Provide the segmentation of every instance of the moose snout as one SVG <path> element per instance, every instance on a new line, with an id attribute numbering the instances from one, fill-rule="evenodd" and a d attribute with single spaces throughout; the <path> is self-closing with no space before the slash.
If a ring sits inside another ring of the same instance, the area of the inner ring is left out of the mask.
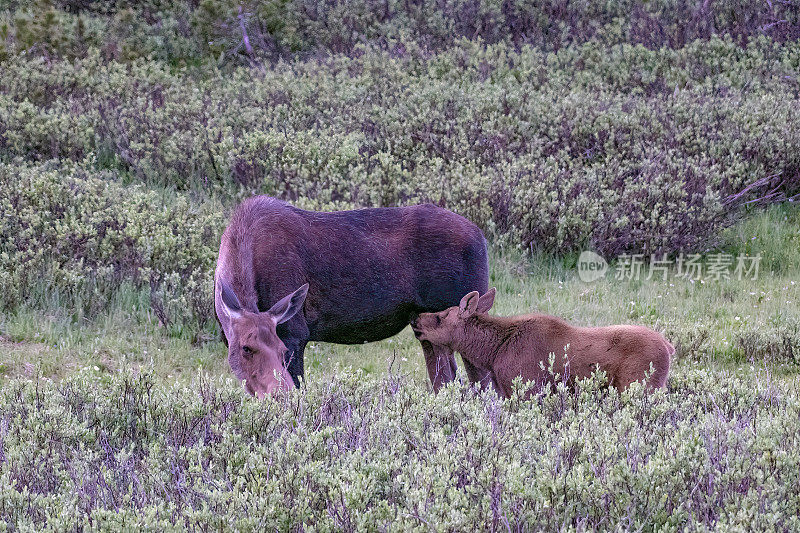
<path id="1" fill-rule="evenodd" d="M 287 381 L 282 379 L 280 380 L 271 380 L 263 384 L 257 384 L 255 388 L 248 385 L 247 389 L 255 397 L 260 400 L 268 396 L 272 396 L 281 392 L 286 392 L 291 391 L 294 387 L 292 380 Z"/>
<path id="2" fill-rule="evenodd" d="M 254 372 L 246 382 L 246 389 L 252 395 L 258 399 L 263 399 L 264 397 L 290 391 L 295 388 L 294 382 L 285 368 L 281 367 L 280 370 L 266 370 L 259 372 Z"/>
<path id="3" fill-rule="evenodd" d="M 270 396 L 279 392 L 279 391 L 283 391 L 287 392 L 292 390 L 293 386 L 292 382 L 287 382 L 284 380 L 280 380 L 278 381 L 272 381 L 268 383 L 266 387 L 266 391 L 257 395 L 259 399 L 261 399 L 266 396 Z"/>
<path id="4" fill-rule="evenodd" d="M 420 339 L 422 335 L 422 332 L 418 323 L 417 319 L 414 319 L 410 324 L 411 327 L 414 334 L 417 339 Z"/>

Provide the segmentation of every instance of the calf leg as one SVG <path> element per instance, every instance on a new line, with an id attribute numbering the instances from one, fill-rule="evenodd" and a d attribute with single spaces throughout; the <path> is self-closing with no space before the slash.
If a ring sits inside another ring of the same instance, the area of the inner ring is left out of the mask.
<path id="1" fill-rule="evenodd" d="M 467 375 L 471 383 L 478 383 L 482 390 L 489 387 L 493 388 L 498 395 L 502 396 L 503 394 L 496 382 L 491 371 L 484 369 L 473 364 L 462 356 L 463 361 Z"/>
<path id="2" fill-rule="evenodd" d="M 440 346 L 436 346 L 427 341 L 421 341 L 428 373 L 435 393 L 445 384 L 454 381 L 457 368 L 454 356 L 452 350 Z"/>

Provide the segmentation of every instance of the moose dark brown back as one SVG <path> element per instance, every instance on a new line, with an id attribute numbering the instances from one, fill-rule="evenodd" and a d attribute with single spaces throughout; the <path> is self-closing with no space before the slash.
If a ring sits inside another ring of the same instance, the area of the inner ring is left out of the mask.
<path id="1" fill-rule="evenodd" d="M 488 263 L 485 239 L 480 229 L 463 217 L 430 204 L 407 207 L 366 209 L 326 213 L 305 211 L 270 197 L 256 196 L 240 204 L 222 238 L 215 278 L 215 307 L 229 350 L 229 362 L 234 373 L 256 391 L 259 384 L 250 384 L 243 349 L 241 321 L 265 315 L 258 324 L 248 329 L 265 332 L 261 337 L 273 352 L 283 351 L 282 357 L 270 358 L 254 355 L 252 366 L 266 376 L 281 374 L 276 362 L 280 360 L 296 386 L 304 375 L 303 352 L 309 340 L 349 344 L 379 340 L 400 332 L 418 313 L 438 311 L 457 304 L 463 295 L 475 290 L 485 292 L 488 286 Z M 423 341 L 423 351 L 434 390 L 455 377 L 455 362 L 452 352 Z M 282 321 L 266 320 L 279 300 L 293 296 L 300 300 L 297 289 L 307 283 L 307 295 L 294 314 Z M 464 362 L 471 380 L 486 380 L 488 372 Z M 235 317 L 228 310 L 235 304 L 244 312 Z M 275 336 L 282 346 L 272 337 L 269 322 L 274 322 Z"/>
<path id="2" fill-rule="evenodd" d="M 661 334 L 643 326 L 623 325 L 591 328 L 575 327 L 557 317 L 535 314 L 506 317 L 496 317 L 486 314 L 494 302 L 495 288 L 480 296 L 477 291 L 464 296 L 459 305 L 437 313 L 422 313 L 411 325 L 419 340 L 447 347 L 459 352 L 464 360 L 489 371 L 497 391 L 508 398 L 511 393 L 513 380 L 520 375 L 524 380 L 540 385 L 551 379 L 550 370 L 571 381 L 589 376 L 598 368 L 606 372 L 611 385 L 622 391 L 635 381 L 647 379 L 647 385 L 652 388 L 665 387 L 674 348 Z M 554 357 L 553 368 L 549 369 L 551 353 Z"/>

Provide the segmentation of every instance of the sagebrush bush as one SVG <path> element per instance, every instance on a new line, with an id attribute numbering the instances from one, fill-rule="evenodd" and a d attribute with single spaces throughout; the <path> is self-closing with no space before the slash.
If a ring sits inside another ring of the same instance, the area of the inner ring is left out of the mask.
<path id="1" fill-rule="evenodd" d="M 117 2 L 86 0 L 37 0 L 33 2 L 0 2 L 0 60 L 9 55 L 28 53 L 47 56 L 83 57 L 91 46 L 102 50 L 106 58 L 125 60 L 148 57 L 175 63 L 193 63 L 204 59 L 232 64 L 257 64 L 260 60 L 310 53 L 349 53 L 356 45 L 365 44 L 399 52 L 408 38 L 432 50 L 445 49 L 461 38 L 507 43 L 515 46 L 530 45 L 550 50 L 593 40 L 607 44 L 632 43 L 654 48 L 683 46 L 692 41 L 726 34 L 741 43 L 764 34 L 781 41 L 800 37 L 800 10 L 796 2 L 755 2 L 743 0 L 694 1 L 676 0 L 643 1 L 639 0 L 566 2 L 557 0 L 535 2 L 486 0 L 443 2 L 423 2 L 356 0 L 341 2 L 334 0 L 189 0 Z"/>
<path id="2" fill-rule="evenodd" d="M 213 315 L 210 297 L 219 238 L 224 225 L 224 212 L 212 203 L 200 207 L 180 197 L 167 199 L 139 185 L 123 185 L 109 172 L 89 176 L 85 170 L 42 166 L 30 167 L 18 163 L 0 165 L 0 284 L 3 288 L 0 303 L 5 310 L 13 308 L 53 292 L 92 314 L 105 307 L 111 295 L 124 283 L 151 289 L 152 307 L 164 324 L 190 321 L 202 327 Z"/>
<path id="3" fill-rule="evenodd" d="M 729 39 L 715 38 L 676 50 L 625 45 L 609 48 L 594 43 L 564 48 L 555 53 L 465 42 L 433 56 L 412 45 L 400 55 L 361 48 L 360 54 L 280 64 L 264 72 L 248 69 L 199 77 L 152 62 L 106 63 L 96 54 L 75 62 L 15 58 L 6 62 L 0 77 L 0 153 L 38 160 L 95 158 L 98 167 L 120 170 L 145 184 L 215 191 L 228 199 L 260 191 L 316 209 L 396 205 L 431 201 L 458 211 L 478 223 L 492 237 L 501 237 L 518 246 L 562 253 L 590 245 L 605 254 L 691 251 L 708 245 L 739 204 L 770 191 L 775 201 L 800 191 L 800 122 L 797 83 L 786 78 L 800 69 L 800 44 L 781 45 L 764 38 L 742 47 Z"/>
<path id="4" fill-rule="evenodd" d="M 622 395 L 589 382 L 575 395 L 563 387 L 529 401 L 507 400 L 451 386 L 434 396 L 406 378 L 392 374 L 376 380 L 356 371 L 338 374 L 284 397 L 255 402 L 236 383 L 199 377 L 188 385 L 158 383 L 151 375 L 123 372 L 102 378 L 84 370 L 59 383 L 15 380 L 0 390 L 0 522 L 11 529 L 147 528 L 321 530 L 435 529 L 450 530 L 609 530 L 740 529 L 765 531 L 797 529 L 800 502 L 795 483 L 800 465 L 797 397 L 786 394 L 765 375 L 744 379 L 698 370 L 684 370 L 671 376 L 669 391 L 648 395 L 638 386 Z"/>

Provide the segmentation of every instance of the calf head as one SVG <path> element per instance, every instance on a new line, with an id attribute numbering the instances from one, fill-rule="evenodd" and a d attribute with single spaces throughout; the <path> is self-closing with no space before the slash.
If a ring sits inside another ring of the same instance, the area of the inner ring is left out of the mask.
<path id="1" fill-rule="evenodd" d="M 411 325 L 416 337 L 421 341 L 428 341 L 435 345 L 444 346 L 454 349 L 453 345 L 459 338 L 465 327 L 465 320 L 478 313 L 486 313 L 492 307 L 496 293 L 496 288 L 491 288 L 481 297 L 477 291 L 471 292 L 463 297 L 458 307 L 454 306 L 437 313 L 421 313 Z"/>
<path id="2" fill-rule="evenodd" d="M 302 307 L 308 291 L 308 283 L 302 286 L 276 303 L 267 312 L 253 312 L 243 309 L 236 295 L 225 282 L 220 281 L 221 289 L 221 310 L 228 322 L 225 332 L 228 342 L 229 362 L 233 372 L 239 380 L 244 380 L 246 389 L 252 394 L 259 398 L 279 390 L 289 390 L 293 388 L 293 382 L 285 366 L 286 347 L 276 332 L 277 325 L 290 320 Z"/>

